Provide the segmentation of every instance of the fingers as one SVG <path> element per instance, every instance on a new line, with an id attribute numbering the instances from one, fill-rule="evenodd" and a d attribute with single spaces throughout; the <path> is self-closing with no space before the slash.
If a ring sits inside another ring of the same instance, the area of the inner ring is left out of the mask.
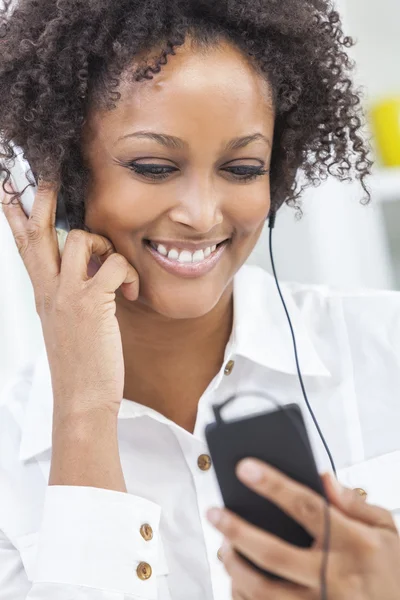
<path id="1" fill-rule="evenodd" d="M 368 504 L 361 496 L 354 491 L 341 485 L 331 474 L 324 474 L 322 477 L 325 489 L 330 502 L 348 516 L 358 520 L 366 524 L 380 528 L 388 529 L 397 533 L 397 528 L 390 512 L 382 508 Z"/>
<path id="2" fill-rule="evenodd" d="M 113 293 L 120 287 L 123 294 L 127 300 L 133 301 L 137 300 L 139 293 L 139 277 L 137 272 L 132 265 L 128 262 L 126 258 L 120 254 L 114 254 L 107 259 L 92 280 L 92 285 L 98 285 L 107 292 Z"/>
<path id="3" fill-rule="evenodd" d="M 77 229 L 73 229 L 68 234 L 63 251 L 62 270 L 63 276 L 70 282 L 77 279 L 85 281 L 88 279 L 88 266 L 92 255 L 96 255 L 100 261 L 100 263 L 104 263 L 107 258 L 116 252 L 112 243 L 107 238 L 97 234 L 92 234 L 83 230 Z"/>
<path id="4" fill-rule="evenodd" d="M 232 578 L 232 588 L 233 598 L 248 600 L 302 600 L 308 597 L 309 591 L 298 587 L 283 581 L 276 581 L 268 578 L 255 570 L 242 559 L 232 548 L 228 548 L 223 555 L 223 562 L 227 571 Z"/>
<path id="5" fill-rule="evenodd" d="M 92 255 L 96 255 L 103 265 L 91 280 L 93 287 L 100 287 L 103 291 L 113 293 L 120 287 L 127 300 L 136 300 L 139 292 L 139 284 L 137 272 L 122 255 L 116 253 L 114 246 L 107 238 L 80 230 L 73 230 L 68 234 L 63 251 L 62 268 L 55 221 L 58 193 L 58 186 L 41 180 L 39 183 L 30 217 L 26 216 L 20 202 L 13 201 L 13 205 L 8 205 L 14 191 L 8 186 L 9 193 L 5 200 L 3 210 L 10 226 L 19 252 L 25 264 L 35 290 L 41 292 L 60 272 L 60 266 L 67 285 L 78 278 L 82 281 L 88 281 L 88 266 Z"/>
<path id="6" fill-rule="evenodd" d="M 40 188 L 36 197 L 32 213 L 33 217 L 28 218 L 25 214 L 21 204 L 17 199 L 12 200 L 12 204 L 9 204 L 13 191 L 9 184 L 4 184 L 8 191 L 3 206 L 3 211 L 12 231 L 17 248 L 26 267 L 34 287 L 40 284 L 45 280 L 51 280 L 59 273 L 60 259 L 58 250 L 57 237 L 54 226 L 49 225 L 50 216 L 54 211 L 53 207 L 56 195 L 54 188 L 48 185 Z"/>
<path id="7" fill-rule="evenodd" d="M 326 526 L 326 500 L 311 489 L 293 480 L 274 468 L 258 460 L 252 459 L 247 459 L 238 464 L 237 474 L 240 480 L 246 485 L 275 504 L 296 521 L 312 536 L 322 543 L 324 539 Z M 345 537 L 347 526 L 347 518 L 337 510 L 331 508 L 329 512 L 332 530 L 336 537 Z"/>
<path id="8" fill-rule="evenodd" d="M 137 299 L 139 291 L 139 279 L 136 271 L 124 256 L 116 252 L 115 247 L 106 237 L 76 229 L 69 232 L 64 248 L 62 264 L 62 283 L 68 284 L 78 277 L 82 281 L 89 281 L 90 286 L 109 294 L 113 294 L 120 286 L 123 293 L 127 299 L 133 301 Z M 102 264 L 92 278 L 90 274 L 94 270 L 90 263 L 94 254 Z"/>
<path id="9" fill-rule="evenodd" d="M 320 552 L 296 547 L 254 526 L 228 510 L 212 509 L 209 513 L 210 519 L 216 527 L 225 537 L 233 547 L 259 567 L 300 585 L 313 587 L 318 585 L 322 556 Z"/>
<path id="10" fill-rule="evenodd" d="M 33 223 L 42 229 L 53 229 L 55 225 L 56 212 L 59 189 L 58 185 L 39 179 L 31 214 L 30 219 Z"/>
<path id="11" fill-rule="evenodd" d="M 14 235 L 19 232 L 24 230 L 28 218 L 25 214 L 19 201 L 15 199 L 12 200 L 14 192 L 10 184 L 8 183 L 4 183 L 4 188 L 6 189 L 6 193 L 3 196 L 3 190 L 1 200 L 2 202 L 3 212 Z"/>

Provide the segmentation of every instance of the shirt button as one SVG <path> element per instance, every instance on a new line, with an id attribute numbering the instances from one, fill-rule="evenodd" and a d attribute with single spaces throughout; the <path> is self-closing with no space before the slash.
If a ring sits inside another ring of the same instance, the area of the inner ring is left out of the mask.
<path id="1" fill-rule="evenodd" d="M 235 363 L 234 360 L 229 360 L 226 364 L 224 370 L 224 374 L 226 375 L 230 375 L 233 369 Z"/>
<path id="2" fill-rule="evenodd" d="M 198 466 L 202 471 L 206 471 L 210 469 L 211 467 L 211 460 L 210 456 L 206 454 L 203 454 L 198 457 L 198 461 L 197 462 Z"/>
<path id="3" fill-rule="evenodd" d="M 140 529 L 140 533 L 143 538 L 146 541 L 148 541 L 152 540 L 153 536 L 153 531 L 150 525 L 146 523 L 147 524 L 143 524 Z"/>
<path id="4" fill-rule="evenodd" d="M 140 580 L 146 580 L 150 578 L 152 574 L 152 570 L 151 566 L 147 563 L 146 562 L 142 562 L 138 565 L 137 570 L 137 574 Z"/>
<path id="5" fill-rule="evenodd" d="M 367 497 L 367 493 L 364 489 L 360 488 L 355 488 L 354 490 L 358 495 L 364 499 L 368 498 Z"/>
<path id="6" fill-rule="evenodd" d="M 221 561 L 222 563 L 223 559 L 221 549 L 222 548 L 220 548 L 217 553 L 217 556 L 220 562 Z"/>

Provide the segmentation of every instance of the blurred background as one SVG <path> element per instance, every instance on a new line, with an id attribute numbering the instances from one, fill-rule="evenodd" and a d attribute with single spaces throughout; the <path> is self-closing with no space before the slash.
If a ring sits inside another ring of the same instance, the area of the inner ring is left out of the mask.
<path id="1" fill-rule="evenodd" d="M 376 163 L 369 184 L 372 194 L 372 202 L 367 206 L 362 205 L 363 190 L 359 184 L 343 184 L 331 179 L 319 187 L 305 192 L 303 199 L 303 217 L 298 221 L 295 210 L 285 206 L 278 215 L 274 236 L 274 252 L 279 279 L 349 288 L 400 289 L 400 37 L 399 33 L 400 13 L 400 0 L 337 0 L 337 6 L 343 17 L 345 33 L 354 37 L 358 43 L 350 52 L 357 65 L 355 77 L 357 84 L 363 88 L 364 102 L 368 118 L 368 135 L 372 136 Z M 0 390 L 5 381 L 20 364 L 34 354 L 42 343 L 40 322 L 36 314 L 31 285 L 3 215 L 0 210 L 0 370 Z M 267 228 L 249 262 L 269 269 Z"/>
<path id="2" fill-rule="evenodd" d="M 284 207 L 278 215 L 274 236 L 275 261 L 279 275 L 283 280 L 294 280 L 349 288 L 362 287 L 400 290 L 400 32 L 400 0 L 337 0 L 336 4 L 342 16 L 346 35 L 351 35 L 357 43 L 349 52 L 356 63 L 355 80 L 363 92 L 363 100 L 368 119 L 367 135 L 372 137 L 376 164 L 369 184 L 372 194 L 372 202 L 367 206 L 360 205 L 363 191 L 359 184 L 341 184 L 332 179 L 315 189 L 307 191 L 303 197 L 303 218 L 297 222 L 293 209 Z M 265 234 L 250 261 L 269 269 L 267 236 Z"/>

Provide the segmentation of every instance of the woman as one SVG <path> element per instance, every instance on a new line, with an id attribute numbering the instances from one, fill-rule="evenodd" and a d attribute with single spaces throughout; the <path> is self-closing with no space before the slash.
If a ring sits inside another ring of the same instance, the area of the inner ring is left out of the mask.
<path id="1" fill-rule="evenodd" d="M 363 186 L 371 165 L 360 134 L 359 100 L 348 77 L 349 62 L 345 50 L 352 42 L 342 35 L 339 19 L 325 0 L 199 2 L 195 1 L 24 0 L 12 14 L 8 6 L 3 11 L 0 68 L 0 128 L 6 144 L 12 140 L 23 148 L 40 183 L 31 219 L 26 218 L 7 183 L 4 211 L 33 284 L 36 307 L 43 328 L 44 352 L 6 387 L 1 403 L 0 504 L 0 600 L 98 599 L 209 600 L 318 597 L 321 556 L 318 530 L 314 548 L 301 552 L 218 513 L 205 511 L 221 503 L 203 432 L 212 417 L 211 405 L 231 392 L 249 387 L 267 390 L 278 402 L 299 401 L 299 390 L 285 318 L 270 276 L 256 268 L 242 267 L 258 239 L 269 213 L 300 196 L 295 177 L 301 167 L 308 183 L 316 183 L 329 172 L 346 179 L 352 164 Z M 399 454 L 397 392 L 400 376 L 399 296 L 392 293 L 339 294 L 321 288 L 289 285 L 283 288 L 298 337 L 302 369 L 313 405 L 345 484 L 365 489 L 371 500 L 394 510 L 400 507 L 398 488 L 392 481 Z M 331 546 L 328 576 L 330 598 L 352 598 L 392 600 L 398 591 L 399 540 L 390 513 L 359 502 L 348 504 L 325 483 L 333 504 Z M 291 513 L 294 499 L 299 502 L 295 517 L 311 530 L 318 526 L 316 499 L 264 465 L 267 474 L 254 486 Z M 71 227 L 61 261 L 54 225 L 58 191 L 62 193 Z M 233 555 L 232 546 L 290 582 L 264 579 Z M 316 435 L 313 441 L 319 462 L 324 458 Z M 302 501 L 315 512 L 312 523 Z M 218 551 L 225 536 L 229 550 Z"/>

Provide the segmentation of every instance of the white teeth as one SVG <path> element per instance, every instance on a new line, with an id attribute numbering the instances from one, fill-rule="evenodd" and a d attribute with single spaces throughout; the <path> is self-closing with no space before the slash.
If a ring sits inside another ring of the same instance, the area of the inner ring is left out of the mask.
<path id="1" fill-rule="evenodd" d="M 172 260 L 177 260 L 179 256 L 179 252 L 175 249 L 171 249 L 168 254 L 168 258 Z"/>
<path id="2" fill-rule="evenodd" d="M 169 260 L 176 261 L 187 264 L 190 263 L 198 263 L 209 257 L 211 253 L 215 251 L 217 247 L 216 245 L 192 252 L 188 250 L 182 250 L 180 251 L 174 248 L 168 251 L 166 247 L 161 244 L 151 243 L 152 247 L 160 254 L 163 256 L 167 256 Z"/>
<path id="3" fill-rule="evenodd" d="M 195 252 L 194 253 L 192 259 L 193 263 L 201 262 L 205 257 L 205 253 L 203 250 L 199 250 Z"/>
<path id="4" fill-rule="evenodd" d="M 191 263 L 192 261 L 192 254 L 190 251 L 184 250 L 179 254 L 178 261 L 182 263 Z"/>
<path id="5" fill-rule="evenodd" d="M 161 255 L 166 256 L 168 255 L 168 252 L 166 248 L 161 244 L 160 243 L 157 247 L 157 250 Z"/>

